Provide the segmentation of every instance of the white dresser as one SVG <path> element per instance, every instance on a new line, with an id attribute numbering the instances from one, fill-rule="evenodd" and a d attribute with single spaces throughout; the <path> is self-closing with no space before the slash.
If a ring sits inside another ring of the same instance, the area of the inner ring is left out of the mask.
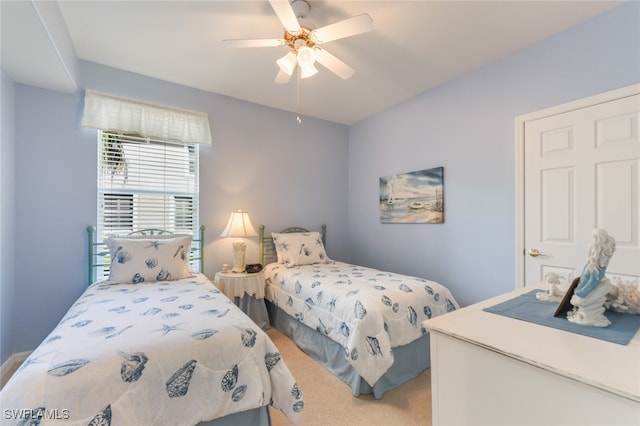
<path id="1" fill-rule="evenodd" d="M 434 426 L 461 426 L 468 425 L 543 426 L 596 425 L 601 426 L 640 425 L 640 333 L 627 345 L 620 345 L 483 311 L 482 309 L 513 298 L 535 288 L 528 287 L 422 322 L 431 335 L 432 422 Z"/>

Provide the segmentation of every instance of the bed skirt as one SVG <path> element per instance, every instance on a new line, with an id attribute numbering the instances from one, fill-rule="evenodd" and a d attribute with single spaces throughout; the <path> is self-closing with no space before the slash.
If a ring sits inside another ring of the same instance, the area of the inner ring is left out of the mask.
<path id="1" fill-rule="evenodd" d="M 345 349 L 339 344 L 296 320 L 265 299 L 272 326 L 293 340 L 300 349 L 350 386 L 355 397 L 364 394 L 372 394 L 377 399 L 381 399 L 384 393 L 419 375 L 424 370 L 430 368 L 430 339 L 428 334 L 409 344 L 393 348 L 394 362 L 390 369 L 372 386 L 362 379 L 345 358 Z"/>
<path id="2" fill-rule="evenodd" d="M 271 426 L 271 420 L 268 406 L 263 406 L 255 409 L 232 414 L 213 420 L 205 422 L 201 422 L 196 426 L 235 426 L 240 425 L 263 426 Z"/>

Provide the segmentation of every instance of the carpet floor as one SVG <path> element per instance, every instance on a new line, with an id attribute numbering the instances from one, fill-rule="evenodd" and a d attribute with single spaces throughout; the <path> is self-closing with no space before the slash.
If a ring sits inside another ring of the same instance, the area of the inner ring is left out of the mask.
<path id="1" fill-rule="evenodd" d="M 415 378 L 384 394 L 381 400 L 377 400 L 370 395 L 353 396 L 350 387 L 304 353 L 287 337 L 272 327 L 267 332 L 279 350 L 284 360 L 294 376 L 302 392 L 305 405 L 300 422 L 300 426 L 325 426 L 356 425 L 431 426 L 431 403 L 430 370 L 426 370 Z M 273 426 L 287 426 L 291 424 L 279 410 L 270 408 Z"/>

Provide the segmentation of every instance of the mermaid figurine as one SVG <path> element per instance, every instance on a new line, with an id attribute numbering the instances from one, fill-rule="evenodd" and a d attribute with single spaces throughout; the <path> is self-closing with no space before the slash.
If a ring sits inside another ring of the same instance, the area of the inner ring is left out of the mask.
<path id="1" fill-rule="evenodd" d="M 573 308 L 567 315 L 568 320 L 575 323 L 600 327 L 605 327 L 611 324 L 604 314 L 606 297 L 612 286 L 611 282 L 605 276 L 606 269 L 616 248 L 615 239 L 609 235 L 604 228 L 595 228 L 592 234 L 593 238 L 588 254 L 588 261 L 583 270 L 573 296 L 570 301 Z"/>

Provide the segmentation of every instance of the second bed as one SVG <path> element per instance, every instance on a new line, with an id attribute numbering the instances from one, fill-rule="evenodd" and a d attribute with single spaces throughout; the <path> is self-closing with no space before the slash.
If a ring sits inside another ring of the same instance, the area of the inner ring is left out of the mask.
<path id="1" fill-rule="evenodd" d="M 311 232 L 303 228 L 295 227 L 265 237 L 265 227 L 260 227 L 262 262 L 273 260 L 265 266 L 266 297 L 272 325 L 288 336 L 304 351 L 352 387 L 353 395 L 372 394 L 378 399 L 386 392 L 415 377 L 430 366 L 430 349 L 428 332 L 420 326 L 423 320 L 458 309 L 458 304 L 449 290 L 439 283 L 421 278 L 382 271 L 328 259 L 325 249 L 326 227 L 322 226 L 322 232 Z"/>

